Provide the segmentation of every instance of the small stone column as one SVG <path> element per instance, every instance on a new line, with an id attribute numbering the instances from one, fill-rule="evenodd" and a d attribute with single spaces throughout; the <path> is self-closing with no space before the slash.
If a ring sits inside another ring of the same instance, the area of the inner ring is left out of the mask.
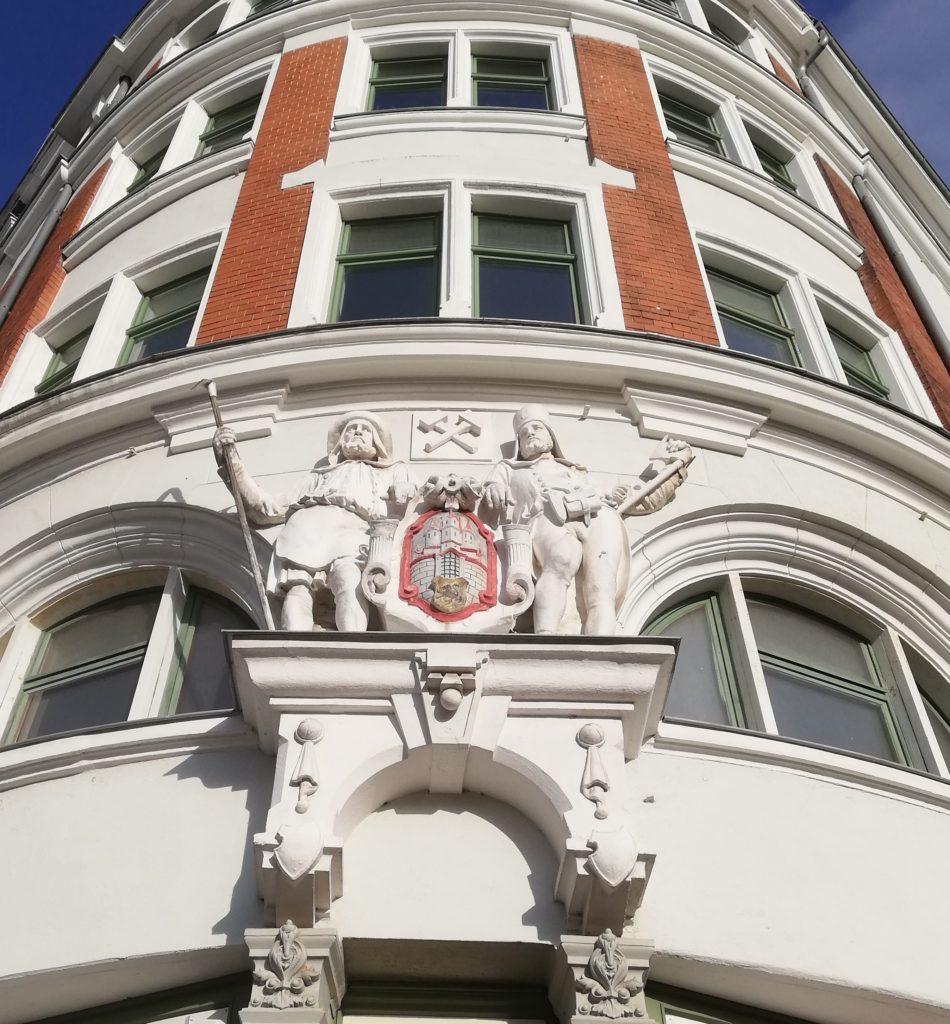
<path id="1" fill-rule="evenodd" d="M 561 936 L 562 968 L 553 980 L 549 994 L 552 1004 L 561 1024 L 580 1024 L 625 1021 L 657 1024 L 647 1014 L 644 990 L 651 957 L 654 951 L 653 944 L 619 938 L 609 928 L 597 937 L 575 935 Z"/>
<path id="2" fill-rule="evenodd" d="M 254 966 L 250 1006 L 240 1011 L 241 1024 L 277 1024 L 281 1022 L 301 1024 L 331 1024 L 337 1019 L 345 988 L 342 943 L 337 932 L 331 929 L 298 928 L 289 920 L 279 929 L 248 929 L 245 938 Z"/>

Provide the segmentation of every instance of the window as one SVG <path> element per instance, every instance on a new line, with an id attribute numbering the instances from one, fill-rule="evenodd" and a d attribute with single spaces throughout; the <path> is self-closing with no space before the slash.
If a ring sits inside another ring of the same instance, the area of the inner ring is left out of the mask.
<path id="1" fill-rule="evenodd" d="M 63 344 L 54 352 L 41 381 L 34 391 L 38 395 L 48 394 L 71 383 L 80 359 L 93 329 L 91 326 Z"/>
<path id="2" fill-rule="evenodd" d="M 645 630 L 651 635 L 677 636 L 682 640 L 664 714 L 670 718 L 746 728 L 773 722 L 776 735 L 903 765 L 918 766 L 923 762 L 911 722 L 878 649 L 883 631 L 867 622 L 860 633 L 814 610 L 756 591 L 756 583 L 747 580 L 739 587 L 709 593 L 680 604 L 654 619 Z"/>
<path id="3" fill-rule="evenodd" d="M 903 649 L 915 683 L 920 691 L 925 711 L 946 766 L 950 766 L 950 698 L 947 694 L 947 683 L 929 662 L 905 644 Z"/>
<path id="4" fill-rule="evenodd" d="M 839 330 L 826 323 L 826 328 L 846 379 L 851 386 L 873 396 L 885 399 L 890 398 L 890 390 L 883 381 L 874 363 L 870 352 Z"/>
<path id="5" fill-rule="evenodd" d="M 639 0 L 640 4 L 648 9 L 680 19 L 682 19 L 682 15 L 678 5 L 677 0 Z"/>
<path id="6" fill-rule="evenodd" d="M 570 224 L 562 221 L 500 216 L 492 214 L 475 214 L 473 236 L 475 307 L 476 316 L 574 323 L 580 322 L 581 316 L 578 293 L 576 257 Z"/>
<path id="7" fill-rule="evenodd" d="M 788 162 L 779 156 L 760 145 L 753 139 L 752 143 L 753 148 L 765 174 L 769 176 L 780 187 L 791 193 L 797 193 L 798 189 L 789 171 Z"/>
<path id="8" fill-rule="evenodd" d="M 473 101 L 475 106 L 551 110 L 550 78 L 546 60 L 535 58 L 522 58 L 474 55 L 473 60 Z"/>
<path id="9" fill-rule="evenodd" d="M 674 139 L 684 145 L 723 157 L 726 155 L 722 135 L 716 123 L 714 112 L 710 112 L 660 91 L 660 103 L 669 131 Z"/>
<path id="10" fill-rule="evenodd" d="M 163 593 L 158 587 L 111 599 L 74 614 L 42 632 L 4 741 L 11 743 L 127 721 L 135 698 L 143 682 L 140 677 L 149 645 L 168 642 L 172 648 L 169 678 L 159 681 L 163 692 L 160 715 L 175 715 L 234 708 L 234 700 L 220 631 L 253 627 L 253 623 L 239 609 L 213 594 L 194 588 L 189 591 L 174 637 L 159 636 L 156 622 Z"/>
<path id="11" fill-rule="evenodd" d="M 657 1024 L 804 1024 L 804 1022 L 770 1011 L 759 1011 L 748 1006 L 729 1002 L 712 997 L 693 993 L 651 982 L 646 988 L 646 1005 L 650 1019 Z"/>
<path id="12" fill-rule="evenodd" d="M 732 349 L 795 366 L 802 365 L 794 334 L 783 312 L 778 293 L 708 268 L 707 274 L 727 346 Z"/>
<path id="13" fill-rule="evenodd" d="M 731 48 L 741 52 L 743 44 L 749 35 L 749 28 L 713 0 L 700 0 L 700 4 L 707 21 L 712 36 Z"/>
<path id="14" fill-rule="evenodd" d="M 126 342 L 119 360 L 119 366 L 163 353 L 186 347 L 191 334 L 209 274 L 207 269 L 151 290 L 144 294 L 127 335 Z"/>
<path id="15" fill-rule="evenodd" d="M 262 95 L 259 93 L 225 108 L 210 116 L 205 129 L 200 136 L 196 157 L 207 156 L 243 142 L 247 139 L 253 126 Z"/>
<path id="16" fill-rule="evenodd" d="M 338 322 L 365 319 L 437 316 L 439 311 L 441 216 L 431 215 L 344 222 L 335 280 L 331 319 Z"/>
<path id="17" fill-rule="evenodd" d="M 251 7 L 249 17 L 255 17 L 275 10 L 281 7 L 289 6 L 294 0 L 251 0 Z"/>
<path id="18" fill-rule="evenodd" d="M 127 194 L 134 194 L 142 189 L 157 175 L 168 148 L 165 146 L 150 157 L 144 160 L 138 165 L 138 169 L 132 181 L 127 190 Z"/>
<path id="19" fill-rule="evenodd" d="M 368 107 L 370 111 L 445 106 L 446 100 L 447 59 L 443 56 L 385 60 L 374 60 L 372 69 Z"/>

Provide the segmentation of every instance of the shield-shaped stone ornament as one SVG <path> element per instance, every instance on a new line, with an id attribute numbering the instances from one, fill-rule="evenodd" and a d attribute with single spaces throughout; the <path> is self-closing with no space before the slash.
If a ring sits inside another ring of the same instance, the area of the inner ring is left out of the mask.
<path id="1" fill-rule="evenodd" d="M 283 825 L 276 834 L 280 844 L 275 849 L 275 857 L 279 866 L 291 881 L 296 881 L 315 865 L 322 852 L 322 836 L 319 828 L 316 824 L 303 822 Z"/>
<path id="2" fill-rule="evenodd" d="M 444 622 L 458 621 L 497 604 L 497 559 L 492 532 L 471 512 L 434 509 L 424 514 L 406 530 L 401 557 L 399 596 L 435 619 Z"/>
<path id="3" fill-rule="evenodd" d="M 588 866 L 609 888 L 614 889 L 632 875 L 636 865 L 638 850 L 634 838 L 626 827 L 621 827 L 613 831 L 594 830 L 587 843 L 593 849 L 587 861 Z"/>

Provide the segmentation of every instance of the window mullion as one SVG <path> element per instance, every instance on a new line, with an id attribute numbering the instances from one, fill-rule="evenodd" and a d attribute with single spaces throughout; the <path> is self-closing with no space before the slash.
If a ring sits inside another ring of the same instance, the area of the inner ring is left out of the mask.
<path id="1" fill-rule="evenodd" d="M 160 713 L 166 685 L 177 658 L 177 648 L 176 641 L 183 615 L 186 597 L 186 586 L 180 572 L 176 568 L 169 571 L 152 628 L 129 715 L 129 720 L 157 717 Z"/>
<path id="2" fill-rule="evenodd" d="M 748 727 L 776 735 L 778 731 L 768 694 L 766 682 L 758 656 L 756 642 L 739 574 L 729 572 L 720 595 L 727 634 L 732 640 L 733 661 L 744 704 Z"/>
<path id="3" fill-rule="evenodd" d="M 887 626 L 872 646 L 872 652 L 887 668 L 883 682 L 886 689 L 891 679 L 896 690 L 895 696 L 888 703 L 908 751 L 911 766 L 920 767 L 943 778 L 950 778 L 950 771 L 935 735 L 921 695 L 907 660 L 900 638 L 892 628 Z"/>

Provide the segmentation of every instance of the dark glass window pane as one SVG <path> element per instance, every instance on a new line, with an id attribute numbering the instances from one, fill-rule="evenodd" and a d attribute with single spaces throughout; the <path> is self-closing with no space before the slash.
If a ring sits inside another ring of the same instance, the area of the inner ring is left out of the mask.
<path id="1" fill-rule="evenodd" d="M 229 666 L 226 657 L 222 630 L 254 628 L 251 620 L 232 605 L 201 594 L 196 601 L 196 622 L 190 637 L 183 682 L 174 714 L 184 714 L 216 710 L 231 710 L 235 705 Z"/>
<path id="2" fill-rule="evenodd" d="M 428 77 L 439 77 L 445 74 L 446 63 L 444 58 L 420 58 L 418 59 L 388 60 L 377 61 L 374 67 L 373 76 L 374 80 Z"/>
<path id="3" fill-rule="evenodd" d="M 538 253 L 571 254 L 566 227 L 563 222 L 520 219 L 511 217 L 479 215 L 477 221 L 478 247 Z"/>
<path id="4" fill-rule="evenodd" d="M 143 324 L 150 321 L 199 304 L 207 281 L 207 273 L 177 281 L 148 293 L 136 319 L 136 324 Z"/>
<path id="5" fill-rule="evenodd" d="M 53 354 L 45 372 L 42 380 L 35 390 L 37 394 L 46 394 L 69 384 L 72 380 L 93 328 L 89 328 L 63 345 Z"/>
<path id="6" fill-rule="evenodd" d="M 479 316 L 574 323 L 577 319 L 573 289 L 573 272 L 571 267 L 563 264 L 545 264 L 479 257 Z"/>
<path id="7" fill-rule="evenodd" d="M 409 250 L 435 248 L 438 244 L 439 220 L 436 216 L 404 219 L 355 221 L 349 223 L 345 254 L 349 255 L 394 252 L 405 252 Z"/>
<path id="8" fill-rule="evenodd" d="M 807 679 L 787 670 L 763 663 L 763 670 L 779 733 L 784 736 L 800 739 L 893 761 L 899 760 L 885 725 L 885 706 L 883 702 L 865 698 L 853 692 Z"/>
<path id="9" fill-rule="evenodd" d="M 759 320 L 779 326 L 785 326 L 785 321 L 779 309 L 775 293 L 766 289 L 757 287 L 720 274 L 710 270 L 708 274 L 711 288 L 717 305 L 741 311 Z"/>
<path id="10" fill-rule="evenodd" d="M 24 719 L 16 738 L 20 740 L 126 721 L 130 709 L 141 665 L 141 657 L 128 664 L 100 671 L 72 681 L 34 691 L 27 699 L 27 707 Z"/>
<path id="11" fill-rule="evenodd" d="M 475 70 L 478 75 L 513 78 L 524 77 L 542 78 L 546 77 L 546 66 L 544 60 L 540 59 L 512 58 L 476 56 L 475 61 Z"/>
<path id="12" fill-rule="evenodd" d="M 480 107 L 493 107 L 548 110 L 547 90 L 544 85 L 490 83 L 486 82 L 478 82 L 476 92 L 476 105 Z"/>
<path id="13" fill-rule="evenodd" d="M 196 317 L 193 315 L 147 334 L 137 336 L 130 347 L 126 362 L 133 362 L 166 352 L 185 348 L 189 339 Z"/>
<path id="14" fill-rule="evenodd" d="M 342 267 L 342 296 L 338 321 L 395 317 L 437 316 L 438 267 L 435 258 L 428 257 L 423 259 L 347 265 Z"/>
<path id="15" fill-rule="evenodd" d="M 391 86 L 377 85 L 374 90 L 372 109 L 376 111 L 424 107 L 439 107 L 445 105 L 445 92 L 443 84 L 435 84 L 417 83 Z"/>
<path id="16" fill-rule="evenodd" d="M 733 320 L 719 311 L 723 330 L 728 348 L 748 353 L 791 365 L 799 365 L 792 343 L 787 339 L 776 336 L 739 321 Z"/>
<path id="17" fill-rule="evenodd" d="M 680 644 L 664 712 L 669 717 L 726 725 L 736 724 L 726 700 L 727 687 L 715 655 L 713 635 L 710 626 L 708 602 L 704 602 L 652 632 L 659 636 L 680 638 Z"/>

